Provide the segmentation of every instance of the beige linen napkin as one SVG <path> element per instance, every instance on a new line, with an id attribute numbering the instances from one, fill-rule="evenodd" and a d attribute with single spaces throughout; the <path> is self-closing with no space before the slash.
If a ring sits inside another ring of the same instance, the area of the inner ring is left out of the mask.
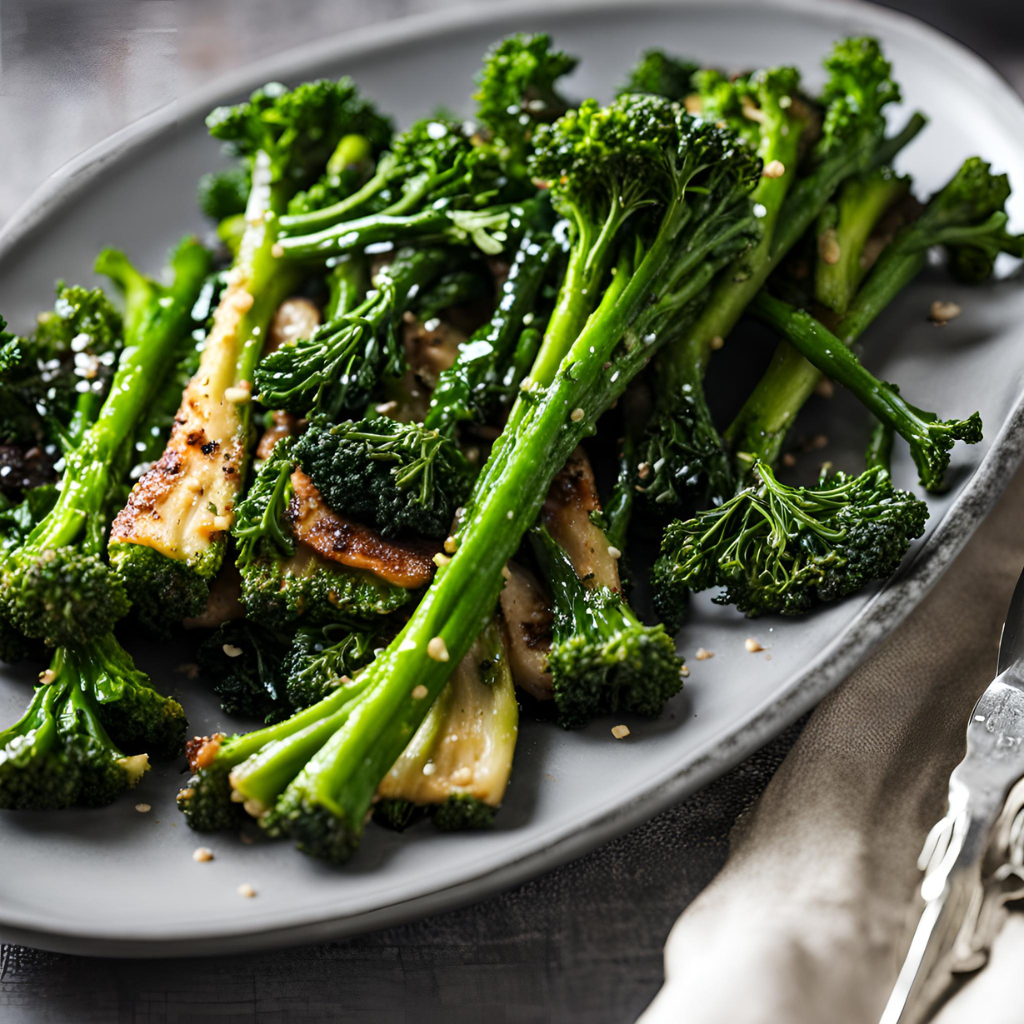
<path id="1" fill-rule="evenodd" d="M 963 754 L 965 726 L 973 704 L 994 674 L 1000 630 L 1008 601 L 1024 562 L 1024 472 L 1019 472 L 995 509 L 932 592 L 885 645 L 816 709 L 799 739 L 759 801 L 733 832 L 731 856 L 721 873 L 678 920 L 665 947 L 666 984 L 640 1021 L 648 1024 L 877 1024 L 919 912 L 917 857 L 930 827 L 945 813 L 948 774 Z M 1011 915 L 987 967 L 949 998 L 935 1020 L 943 1024 L 1020 1024 L 1024 1019 L 1024 918 Z"/>

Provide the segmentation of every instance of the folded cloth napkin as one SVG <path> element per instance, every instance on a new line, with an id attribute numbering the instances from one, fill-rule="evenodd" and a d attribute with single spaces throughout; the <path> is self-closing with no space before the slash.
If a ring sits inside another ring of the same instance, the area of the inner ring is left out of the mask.
<path id="1" fill-rule="evenodd" d="M 815 710 L 802 734 L 757 804 L 735 827 L 728 861 L 720 874 L 676 922 L 665 948 L 666 984 L 641 1019 L 644 1024 L 876 1024 L 894 982 L 921 907 L 916 861 L 930 827 L 945 813 L 948 774 L 963 755 L 965 727 L 974 702 L 994 676 L 1002 620 L 1024 558 L 1024 474 L 1022 470 L 940 582 L 883 647 Z M 1020 1024 L 1024 1019 L 1021 966 L 1024 961 L 1024 919 L 1011 914 L 986 968 L 956 990 L 936 1015 L 936 1024 Z"/>

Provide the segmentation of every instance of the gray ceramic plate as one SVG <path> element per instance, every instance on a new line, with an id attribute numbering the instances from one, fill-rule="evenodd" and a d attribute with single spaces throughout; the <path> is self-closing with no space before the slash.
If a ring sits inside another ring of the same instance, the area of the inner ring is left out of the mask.
<path id="1" fill-rule="evenodd" d="M 69 951 L 138 956 L 229 950 L 326 939 L 436 911 L 486 895 L 572 858 L 654 814 L 729 768 L 818 701 L 902 619 L 941 573 L 992 504 L 1021 455 L 1024 292 L 1015 281 L 970 292 L 937 277 L 917 284 L 870 331 L 867 359 L 882 376 L 898 380 L 917 403 L 961 414 L 980 408 L 987 427 L 985 444 L 958 454 L 955 487 L 932 505 L 931 528 L 898 580 L 800 621 L 747 621 L 702 599 L 680 642 L 692 665 L 689 686 L 659 722 L 632 722 L 628 741 L 613 740 L 609 720 L 572 735 L 544 723 L 524 721 L 513 784 L 495 832 L 445 837 L 424 826 L 399 837 L 372 827 L 351 865 L 338 871 L 297 854 L 285 844 L 244 845 L 233 835 L 190 835 L 173 806 L 179 767 L 155 769 L 132 798 L 101 811 L 0 815 L 0 933 L 5 940 Z M 1024 225 L 1024 108 L 1005 83 L 972 54 L 916 22 L 877 7 L 796 0 L 613 3 L 547 0 L 420 19 L 304 48 L 250 69 L 194 101 L 156 115 L 63 169 L 0 235 L 0 310 L 17 327 L 49 303 L 55 277 L 87 282 L 96 249 L 115 244 L 155 270 L 170 244 L 188 229 L 202 229 L 193 201 L 195 179 L 218 160 L 218 147 L 204 135 L 202 116 L 215 103 L 236 100 L 263 81 L 349 73 L 372 95 L 406 121 L 440 104 L 465 109 L 468 84 L 488 43 L 514 30 L 546 30 L 585 60 L 573 84 L 576 93 L 605 96 L 639 51 L 654 44 L 732 69 L 779 61 L 800 63 L 812 85 L 820 82 L 819 59 L 835 37 L 870 32 L 882 38 L 905 87 L 906 110 L 918 105 L 930 111 L 933 125 L 902 158 L 923 193 L 942 183 L 963 157 L 978 151 L 1011 173 L 1020 190 L 1013 212 L 1018 229 Z M 839 396 L 810 408 L 806 430 L 830 435 L 829 458 L 855 468 L 865 423 L 854 405 Z M 141 658 L 158 683 L 182 697 L 197 732 L 232 727 L 208 697 L 174 671 L 184 653 L 160 649 Z M 0 721 L 12 720 L 26 703 L 27 678 L 12 671 L 0 681 Z M 940 331 L 928 325 L 925 312 L 934 298 L 958 300 L 965 314 Z M 200 842 L 213 846 L 215 861 L 196 865 L 190 855 Z M 248 901 L 235 893 L 240 882 L 252 883 L 259 895 Z M 896 476 L 909 483 L 916 478 L 902 454 Z M 748 654 L 743 641 L 753 634 L 768 651 Z M 700 645 L 716 653 L 712 660 L 692 659 Z M 135 812 L 136 800 L 152 804 L 151 814 Z"/>

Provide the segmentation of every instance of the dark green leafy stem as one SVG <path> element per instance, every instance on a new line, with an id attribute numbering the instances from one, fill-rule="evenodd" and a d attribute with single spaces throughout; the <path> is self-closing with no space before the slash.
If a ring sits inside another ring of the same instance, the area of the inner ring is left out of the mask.
<path id="1" fill-rule="evenodd" d="M 823 374 L 852 391 L 874 416 L 888 424 L 908 442 L 922 485 L 932 492 L 942 492 L 952 449 L 957 439 L 973 445 L 982 440 L 982 422 L 977 412 L 964 420 L 940 420 L 936 414 L 919 409 L 906 401 L 895 386 L 879 381 L 864 367 L 853 353 L 812 316 L 762 292 L 749 307 L 751 312 L 779 331 L 788 342 Z"/>
<path id="2" fill-rule="evenodd" d="M 250 564 L 255 558 L 263 556 L 288 558 L 294 554 L 295 544 L 286 515 L 292 494 L 291 475 L 296 464 L 292 453 L 295 438 L 287 437 L 277 441 L 270 455 L 257 470 L 252 484 L 242 501 L 236 506 L 232 534 L 235 540 L 237 553 L 236 563 L 241 569 Z"/>

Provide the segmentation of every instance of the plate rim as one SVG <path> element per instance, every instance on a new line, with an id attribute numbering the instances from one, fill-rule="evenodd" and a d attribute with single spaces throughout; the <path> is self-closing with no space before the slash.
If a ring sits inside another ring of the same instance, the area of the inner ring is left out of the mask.
<path id="1" fill-rule="evenodd" d="M 646 820 L 715 779 L 755 751 L 834 689 L 912 610 L 949 565 L 994 504 L 1024 454 L 1024 390 L 985 456 L 914 559 L 867 604 L 852 623 L 792 680 L 787 690 L 722 735 L 701 755 L 639 792 L 628 804 L 592 814 L 574 829 L 496 866 L 485 862 L 455 882 L 348 914 L 335 906 L 319 916 L 268 926 L 260 920 L 238 918 L 231 927 L 195 934 L 134 934 L 55 921 L 41 926 L 32 913 L 0 909 L 0 934 L 3 940 L 57 951 L 136 957 L 163 957 L 232 952 L 341 938 L 449 909 L 489 896 L 570 861 Z M 420 14 L 327 37 L 257 60 L 126 126 L 62 165 L 26 199 L 0 230 L 0 260 L 27 234 L 55 217 L 112 165 L 126 160 L 172 131 L 179 120 L 203 114 L 219 101 L 249 91 L 256 82 L 302 76 L 305 68 L 507 21 L 545 14 L 620 9 L 623 0 L 509 0 L 495 7 L 479 4 Z M 1024 139 L 1024 102 L 1000 74 L 979 55 L 917 18 L 860 0 L 836 0 L 825 6 L 813 0 L 715 0 L 714 7 L 749 8 L 811 14 L 838 23 L 849 15 L 919 40 L 972 75 L 991 97 L 991 109 L 1015 116 Z M 636 0 L 630 8 L 664 11 L 709 6 L 712 0 Z"/>

